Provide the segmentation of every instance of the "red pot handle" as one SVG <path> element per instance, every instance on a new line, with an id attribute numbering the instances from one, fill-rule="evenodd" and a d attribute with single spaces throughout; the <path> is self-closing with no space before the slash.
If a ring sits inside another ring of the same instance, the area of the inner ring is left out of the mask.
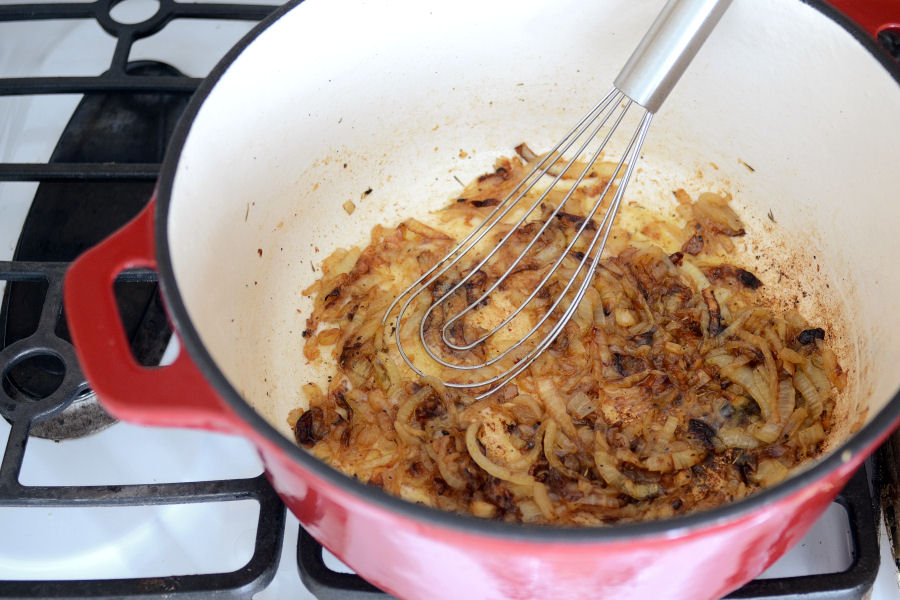
<path id="1" fill-rule="evenodd" d="M 900 29 L 900 0 L 826 0 L 832 5 L 862 27 L 875 39 L 881 31 L 891 29 Z"/>
<path id="2" fill-rule="evenodd" d="M 156 268 L 154 233 L 155 217 L 155 197 L 134 219 L 108 238 L 79 257 L 66 273 L 64 293 L 67 320 L 74 346 L 84 374 L 104 407 L 114 416 L 123 420 L 147 425 L 191 427 L 232 432 L 237 431 L 239 421 L 203 377 L 183 348 L 173 363 L 163 367 L 144 367 L 135 360 L 126 337 L 113 290 L 113 282 L 123 270 L 131 268 Z"/>

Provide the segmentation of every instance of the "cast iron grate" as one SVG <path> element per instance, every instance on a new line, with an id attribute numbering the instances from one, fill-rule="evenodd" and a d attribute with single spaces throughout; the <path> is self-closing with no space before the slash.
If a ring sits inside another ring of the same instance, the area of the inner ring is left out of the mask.
<path id="1" fill-rule="evenodd" d="M 184 76 L 166 63 L 127 60 L 135 41 L 155 34 L 175 19 L 261 20 L 274 6 L 218 4 L 183 4 L 169 0 L 159 0 L 156 14 L 141 23 L 117 23 L 109 14 L 119 0 L 93 2 L 1 5 L 0 22 L 93 19 L 116 40 L 110 69 L 96 77 L 21 77 L 0 79 L 0 96 L 80 94 L 81 98 L 48 163 L 0 163 L 0 182 L 38 182 L 12 261 L 0 261 L 0 281 L 7 283 L 0 312 L 0 414 L 10 425 L 8 440 L 0 460 L 0 512 L 5 508 L 110 507 L 254 501 L 260 506 L 253 553 L 246 565 L 226 573 L 126 579 L 0 581 L 0 597 L 58 598 L 107 597 L 247 598 L 268 585 L 278 566 L 284 532 L 285 508 L 263 475 L 240 479 L 152 484 L 68 486 L 33 486 L 20 484 L 20 475 L 29 440 L 34 436 L 58 440 L 84 436 L 115 422 L 99 407 L 85 382 L 71 346 L 63 309 L 62 284 L 70 261 L 136 215 L 149 199 L 171 129 L 201 80 Z M 158 364 L 172 335 L 158 297 L 155 273 L 132 270 L 118 277 L 115 288 L 123 321 L 137 359 L 145 365 Z"/>
<path id="2" fill-rule="evenodd" d="M 853 557 L 850 566 L 843 572 L 754 580 L 725 598 L 736 599 L 795 600 L 801 598 L 807 600 L 862 600 L 871 588 L 878 572 L 880 557 L 876 525 L 878 521 L 864 468 L 861 468 L 835 500 L 847 511 L 853 546 Z M 301 527 L 299 532 L 297 552 L 297 563 L 304 585 L 320 600 L 386 600 L 389 596 L 358 576 L 334 570 L 326 564 L 323 547 Z"/>

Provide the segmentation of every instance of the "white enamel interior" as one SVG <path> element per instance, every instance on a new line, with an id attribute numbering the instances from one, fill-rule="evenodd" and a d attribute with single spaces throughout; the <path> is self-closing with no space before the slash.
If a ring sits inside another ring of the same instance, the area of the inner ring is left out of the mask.
<path id="1" fill-rule="evenodd" d="M 334 248 L 367 242 L 371 226 L 425 213 L 446 202 L 463 181 L 487 170 L 523 140 L 536 150 L 548 148 L 604 93 L 663 1 L 459 0 L 455 2 L 308 0 L 265 31 L 226 72 L 204 103 L 191 129 L 178 166 L 167 227 L 176 280 L 192 320 L 208 350 L 237 390 L 287 436 L 286 414 L 300 402 L 300 385 L 322 377 L 302 358 L 303 331 L 310 303 L 299 294 L 317 275 L 312 271 Z M 626 198 L 662 208 L 675 188 L 729 190 L 749 229 L 747 258 L 770 292 L 785 301 L 798 294 L 807 317 L 827 328 L 850 375 L 850 389 L 839 417 L 844 433 L 865 413 L 870 419 L 900 388 L 900 310 L 900 275 L 892 264 L 900 252 L 900 205 L 893 200 L 899 185 L 900 88 L 879 63 L 843 29 L 799 0 L 736 0 L 653 122 L 638 174 Z M 357 204 L 352 218 L 340 206 L 348 199 Z"/>

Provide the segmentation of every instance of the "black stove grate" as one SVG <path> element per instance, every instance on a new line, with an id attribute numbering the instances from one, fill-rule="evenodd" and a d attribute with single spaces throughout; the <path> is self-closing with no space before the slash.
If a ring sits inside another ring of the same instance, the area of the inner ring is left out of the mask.
<path id="1" fill-rule="evenodd" d="M 247 598 L 269 585 L 278 566 L 284 534 L 285 508 L 263 476 L 242 479 L 154 484 L 70 486 L 25 486 L 18 481 L 28 443 L 33 435 L 58 440 L 86 435 L 115 422 L 98 405 L 84 380 L 69 339 L 62 303 L 63 278 L 71 260 L 135 216 L 149 199 L 171 130 L 200 80 L 186 77 L 170 66 L 156 62 L 128 62 L 133 42 L 156 33 L 174 19 L 235 19 L 255 21 L 270 13 L 274 6 L 180 4 L 171 0 L 161 0 L 155 16 L 139 24 L 119 24 L 109 16 L 116 0 L 87 3 L 0 5 L 0 22 L 64 19 L 93 19 L 117 41 L 109 69 L 97 77 L 25 77 L 0 79 L 0 96 L 11 96 L 76 93 L 83 95 L 47 164 L 0 163 L 0 182 L 35 182 L 39 183 L 12 261 L 0 261 L 0 281 L 7 282 L 0 311 L 0 414 L 11 426 L 0 464 L 0 511 L 5 507 L 56 508 L 61 507 L 110 507 L 223 502 L 252 500 L 260 507 L 252 557 L 240 569 L 223 573 L 126 579 L 0 581 L 0 597 L 58 598 L 93 597 Z M 155 272 L 131 271 L 119 276 L 115 287 L 123 321 L 137 359 L 143 364 L 158 364 L 171 335 L 158 295 Z"/>
<path id="2" fill-rule="evenodd" d="M 243 479 L 180 483 L 94 486 L 24 486 L 18 480 L 30 436 L 60 439 L 86 434 L 114 422 L 92 400 L 69 341 L 62 303 L 62 280 L 71 260 L 134 216 L 149 198 L 171 129 L 200 80 L 184 76 L 165 63 L 128 61 L 134 42 L 160 32 L 170 22 L 180 19 L 259 20 L 271 12 L 275 6 L 228 4 L 192 4 L 161 0 L 156 14 L 141 23 L 117 23 L 109 13 L 122 0 L 101 0 L 94 2 L 18 4 L 0 5 L 0 22 L 92 19 L 117 41 L 109 69 L 99 76 L 37 76 L 0 78 L 0 96 L 79 94 L 83 98 L 48 163 L 0 163 L 0 182 L 39 182 L 13 261 L 0 261 L 0 281 L 7 282 L 0 311 L 0 415 L 10 423 L 9 439 L 0 459 L 0 512 L 6 507 L 129 506 L 255 500 L 260 508 L 253 556 L 241 569 L 226 573 L 131 579 L 75 581 L 0 581 L 0 598 L 125 597 L 167 598 L 250 597 L 270 582 L 278 565 L 284 533 L 285 509 L 263 476 Z M 837 501 L 847 509 L 855 547 L 853 564 L 845 573 L 755 581 L 733 594 L 733 598 L 861 598 L 871 586 L 878 569 L 877 522 L 865 477 L 858 474 Z M 159 301 L 154 272 L 134 271 L 120 275 L 116 287 L 122 316 L 136 356 L 144 365 L 158 362 L 171 334 Z M 385 598 L 384 594 L 355 575 L 336 572 L 325 566 L 321 548 L 301 527 L 296 559 L 303 583 L 320 600 Z M 64 428 L 75 421 L 76 432 Z"/>
<path id="3" fill-rule="evenodd" d="M 850 566 L 842 572 L 779 578 L 757 579 L 728 595 L 727 599 L 794 600 L 860 600 L 866 596 L 875 581 L 880 561 L 877 528 L 877 507 L 870 494 L 865 468 L 861 468 L 835 499 L 847 512 L 853 547 L 853 557 Z M 304 585 L 320 600 L 386 600 L 391 597 L 357 576 L 332 569 L 325 561 L 324 548 L 301 527 L 299 532 L 297 552 L 297 563 Z"/>

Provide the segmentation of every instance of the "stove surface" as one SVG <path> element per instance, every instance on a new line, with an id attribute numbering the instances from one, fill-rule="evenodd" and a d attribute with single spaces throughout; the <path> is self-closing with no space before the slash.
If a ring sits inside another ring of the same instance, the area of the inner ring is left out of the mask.
<path id="1" fill-rule="evenodd" d="M 268 486 L 255 450 L 243 439 L 208 432 L 146 428 L 114 422 L 94 404 L 75 363 L 57 358 L 52 349 L 66 347 L 68 333 L 59 312 L 59 285 L 67 263 L 135 214 L 149 197 L 170 130 L 196 85 L 218 59 L 272 7 L 262 2 L 177 4 L 167 0 L 124 0 L 107 13 L 106 4 L 72 1 L 32 4 L 31 8 L 0 1 L 0 291 L 5 292 L 0 315 L 0 370 L 3 381 L 0 412 L 0 564 L 0 597 L 164 597 L 343 598 L 348 590 L 374 597 L 338 560 L 314 545 L 297 548 L 305 535 Z M 878 571 L 870 597 L 876 600 L 900 599 L 896 569 L 884 525 L 872 515 L 862 534 L 855 534 L 844 505 L 835 502 L 804 539 L 760 578 L 779 582 L 738 591 L 733 597 L 859 598 L 867 587 L 815 597 L 793 577 L 841 573 L 868 556 L 873 563 L 863 579 Z M 136 356 L 147 365 L 171 361 L 179 349 L 164 322 L 152 272 L 138 272 L 122 277 L 117 287 Z M 170 9 L 177 17 L 160 27 L 152 24 Z M 142 94 L 117 92 L 134 84 L 149 86 Z M 298 563 L 326 570 L 298 574 Z M 33 19 L 46 11 L 65 18 Z"/>

